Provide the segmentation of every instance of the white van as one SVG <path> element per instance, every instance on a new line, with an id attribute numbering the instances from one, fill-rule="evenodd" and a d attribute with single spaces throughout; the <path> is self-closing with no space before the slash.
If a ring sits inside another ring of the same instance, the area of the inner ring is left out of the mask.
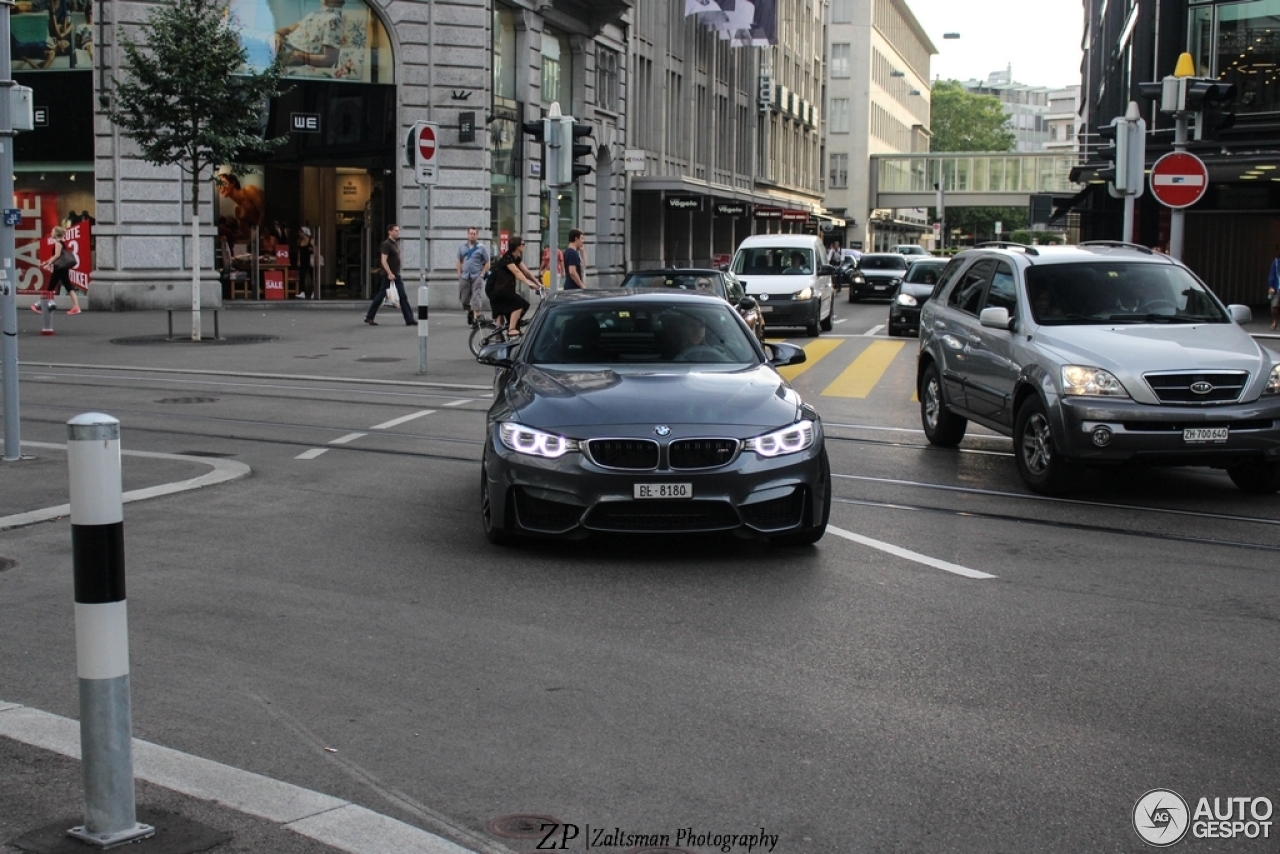
<path id="1" fill-rule="evenodd" d="M 832 329 L 834 305 L 833 277 L 835 270 L 826 263 L 827 254 L 821 240 L 813 235 L 799 235 L 768 234 L 748 237 L 740 245 L 731 263 L 731 270 L 742 284 L 749 296 L 757 300 L 767 327 L 804 327 L 810 337 Z"/>

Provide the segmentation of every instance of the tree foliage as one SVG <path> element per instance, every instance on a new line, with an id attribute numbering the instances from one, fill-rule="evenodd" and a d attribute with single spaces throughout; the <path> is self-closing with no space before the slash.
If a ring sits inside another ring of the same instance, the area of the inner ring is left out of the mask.
<path id="1" fill-rule="evenodd" d="M 936 152 L 992 152 L 1013 151 L 1015 143 L 1015 135 L 1009 127 L 1007 117 L 999 100 L 993 96 L 971 94 L 958 81 L 936 81 L 931 90 L 931 151 Z"/>
<path id="2" fill-rule="evenodd" d="M 109 114 L 112 121 L 137 143 L 144 160 L 156 165 L 177 165 L 191 178 L 193 215 L 198 214 L 200 180 L 212 167 L 237 160 L 245 153 L 267 151 L 285 140 L 263 140 L 260 122 L 269 99 L 279 94 L 280 70 L 278 63 L 258 73 L 245 73 L 246 53 L 230 23 L 226 8 L 215 0 L 172 0 L 151 13 L 143 27 L 145 46 L 122 35 L 125 78 L 117 81 Z"/>

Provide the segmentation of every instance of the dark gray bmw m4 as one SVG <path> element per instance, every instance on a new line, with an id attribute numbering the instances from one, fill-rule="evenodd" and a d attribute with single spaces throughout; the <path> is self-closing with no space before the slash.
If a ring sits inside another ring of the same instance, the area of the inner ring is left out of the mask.
<path id="1" fill-rule="evenodd" d="M 497 367 L 494 402 L 488 414 L 481 484 L 482 521 L 489 540 L 501 544 L 521 535 L 579 538 L 594 532 L 634 533 L 727 532 L 786 545 L 811 545 L 823 536 L 830 511 L 830 473 L 820 417 L 775 370 L 805 361 L 804 351 L 786 343 L 759 343 L 733 308 L 714 296 L 667 291 L 573 291 L 549 297 L 522 340 L 482 349 L 478 361 Z"/>

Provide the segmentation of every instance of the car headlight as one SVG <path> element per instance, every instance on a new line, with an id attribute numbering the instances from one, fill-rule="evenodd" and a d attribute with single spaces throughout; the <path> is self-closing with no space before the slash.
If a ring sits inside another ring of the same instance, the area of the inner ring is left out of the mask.
<path id="1" fill-rule="evenodd" d="M 749 439 L 745 443 L 746 450 L 754 452 L 763 457 L 770 458 L 800 452 L 812 446 L 816 432 L 814 422 L 806 419 L 781 429 Z"/>
<path id="2" fill-rule="evenodd" d="M 1130 397 L 1121 383 L 1109 372 L 1099 368 L 1071 365 L 1062 367 L 1062 376 L 1063 394 L 1068 395 Z"/>
<path id="3" fill-rule="evenodd" d="M 1280 365 L 1273 366 L 1268 381 L 1263 393 L 1266 394 L 1280 394 Z"/>
<path id="4" fill-rule="evenodd" d="M 805 287 L 805 288 L 793 294 L 793 299 L 799 301 L 809 300 L 813 298 L 813 287 Z"/>
<path id="5" fill-rule="evenodd" d="M 858 273 L 853 276 L 853 282 L 863 284 L 865 284 L 865 278 L 862 274 Z"/>
<path id="6" fill-rule="evenodd" d="M 903 306 L 914 307 L 918 305 L 918 301 L 914 296 L 904 293 L 899 293 L 896 298 L 896 303 Z"/>
<path id="7" fill-rule="evenodd" d="M 513 422 L 502 422 L 500 426 L 500 439 L 507 448 L 517 453 L 554 459 L 579 449 L 578 441 L 532 428 Z"/>
<path id="8" fill-rule="evenodd" d="M 896 286 L 902 283 L 902 278 L 894 278 L 888 283 L 892 286 Z"/>

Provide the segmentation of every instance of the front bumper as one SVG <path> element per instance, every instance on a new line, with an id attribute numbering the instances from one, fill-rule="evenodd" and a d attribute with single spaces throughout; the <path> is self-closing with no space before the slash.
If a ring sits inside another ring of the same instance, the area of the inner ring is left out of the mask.
<path id="1" fill-rule="evenodd" d="M 919 333 L 920 315 L 921 311 L 920 306 L 903 306 L 895 301 L 890 307 L 888 324 L 890 329 L 897 331 Z"/>
<path id="2" fill-rule="evenodd" d="M 554 460 L 510 452 L 492 433 L 484 460 L 484 473 L 488 481 L 494 525 L 512 533 L 575 538 L 594 532 L 634 533 L 731 532 L 747 536 L 765 536 L 803 530 L 818 524 L 830 490 L 822 462 L 821 427 L 813 445 L 804 452 L 766 459 L 742 450 L 728 464 L 707 470 L 653 469 L 641 471 L 624 471 L 597 466 L 585 453 L 573 452 Z M 671 499 L 636 499 L 635 484 L 692 484 L 692 498 Z"/>
<path id="3" fill-rule="evenodd" d="M 761 300 L 760 295 L 750 294 L 756 299 L 766 327 L 803 327 L 818 323 L 821 315 L 821 300 L 816 297 L 808 300 L 777 299 Z"/>
<path id="4" fill-rule="evenodd" d="M 1093 398 L 1067 397 L 1061 399 L 1062 439 L 1065 456 L 1088 462 L 1121 462 L 1133 460 L 1156 465 L 1199 465 L 1223 467 L 1254 461 L 1280 462 L 1280 398 L 1265 398 L 1254 403 L 1206 407 L 1154 406 L 1129 401 L 1103 402 Z M 1184 433 L 1187 429 L 1226 428 L 1226 436 L 1209 441 L 1189 441 Z"/>
<path id="5" fill-rule="evenodd" d="M 868 278 L 861 282 L 850 283 L 850 295 L 857 297 L 869 297 L 890 298 L 896 293 L 898 285 L 888 278 Z"/>

